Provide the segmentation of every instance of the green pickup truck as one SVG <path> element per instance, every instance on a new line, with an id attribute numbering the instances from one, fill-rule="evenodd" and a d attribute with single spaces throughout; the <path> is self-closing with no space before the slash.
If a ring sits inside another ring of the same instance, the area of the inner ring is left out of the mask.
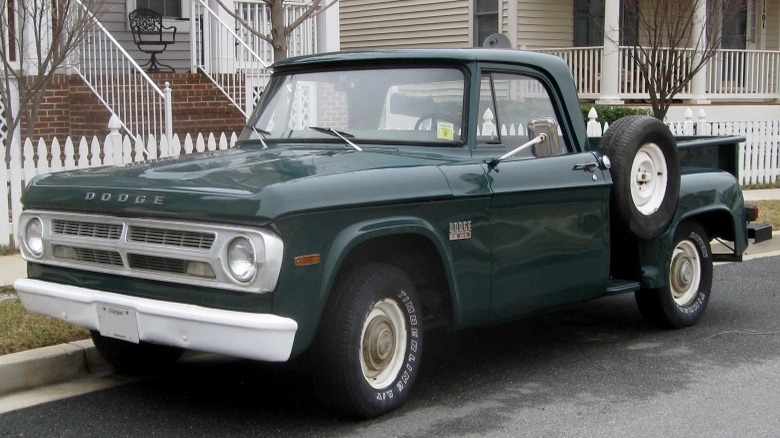
<path id="1" fill-rule="evenodd" d="M 756 209 L 746 207 L 735 175 L 737 137 L 675 139 L 663 123 L 650 117 L 621 118 L 599 139 L 588 139 L 571 73 L 562 59 L 538 53 L 485 49 L 338 52 L 279 61 L 258 105 L 234 149 L 148 163 L 42 175 L 28 183 L 18 237 L 30 276 L 14 283 L 25 308 L 90 329 L 98 352 L 121 370 L 156 368 L 177 359 L 184 348 L 264 361 L 288 361 L 299 356 L 312 376 L 313 386 L 330 408 L 366 419 L 399 407 L 410 394 L 424 354 L 424 332 L 436 327 L 456 329 L 493 324 L 603 296 L 633 292 L 641 313 L 654 325 L 677 328 L 692 325 L 702 317 L 710 297 L 714 260 L 740 260 L 750 238 L 747 222 L 757 219 Z M 730 241 L 727 253 L 713 255 L 710 240 Z"/>

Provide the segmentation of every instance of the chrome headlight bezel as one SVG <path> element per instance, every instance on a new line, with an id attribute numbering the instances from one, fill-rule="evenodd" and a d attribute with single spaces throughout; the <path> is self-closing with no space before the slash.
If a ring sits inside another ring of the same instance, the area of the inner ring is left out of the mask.
<path id="1" fill-rule="evenodd" d="M 23 248 L 30 256 L 36 259 L 40 259 L 44 253 L 44 241 L 43 237 L 45 231 L 43 221 L 39 216 L 31 216 L 26 222 L 22 224 L 21 231 L 22 235 L 20 241 L 22 242 Z M 37 230 L 31 229 L 37 225 Z"/>
<path id="2" fill-rule="evenodd" d="M 242 284 L 251 283 L 258 273 L 258 263 L 264 262 L 258 259 L 258 253 L 256 246 L 252 240 L 245 236 L 239 236 L 232 239 L 226 246 L 225 252 L 226 270 L 235 281 Z"/>

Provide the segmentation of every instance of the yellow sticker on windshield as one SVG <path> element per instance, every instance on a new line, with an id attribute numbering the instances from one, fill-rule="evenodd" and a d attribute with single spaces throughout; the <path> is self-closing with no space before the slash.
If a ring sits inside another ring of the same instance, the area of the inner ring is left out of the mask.
<path id="1" fill-rule="evenodd" d="M 454 127 L 453 123 L 447 122 L 437 122 L 437 139 L 442 140 L 450 140 L 450 141 L 454 140 Z"/>

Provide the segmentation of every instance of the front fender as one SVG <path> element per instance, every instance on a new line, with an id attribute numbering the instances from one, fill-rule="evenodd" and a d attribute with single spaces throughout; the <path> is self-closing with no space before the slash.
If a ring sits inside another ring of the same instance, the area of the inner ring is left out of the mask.
<path id="1" fill-rule="evenodd" d="M 324 307 L 336 277 L 346 258 L 350 252 L 361 244 L 375 238 L 406 234 L 417 234 L 423 236 L 433 243 L 442 261 L 450 288 L 451 296 L 457 296 L 457 285 L 452 270 L 452 255 L 434 226 L 421 218 L 406 216 L 399 216 L 365 221 L 353 224 L 345 228 L 336 236 L 325 258 L 324 273 L 318 299 Z"/>

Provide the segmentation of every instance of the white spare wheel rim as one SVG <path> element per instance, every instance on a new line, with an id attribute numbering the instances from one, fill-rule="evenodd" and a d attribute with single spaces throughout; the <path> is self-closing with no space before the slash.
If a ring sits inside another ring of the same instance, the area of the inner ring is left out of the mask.
<path id="1" fill-rule="evenodd" d="M 632 169 L 633 175 L 630 182 L 632 199 L 635 206 L 640 213 L 646 216 L 653 214 L 658 210 L 664 199 L 668 181 L 668 170 L 664 155 L 660 147 L 654 143 L 647 143 L 639 148 L 633 160 Z"/>

